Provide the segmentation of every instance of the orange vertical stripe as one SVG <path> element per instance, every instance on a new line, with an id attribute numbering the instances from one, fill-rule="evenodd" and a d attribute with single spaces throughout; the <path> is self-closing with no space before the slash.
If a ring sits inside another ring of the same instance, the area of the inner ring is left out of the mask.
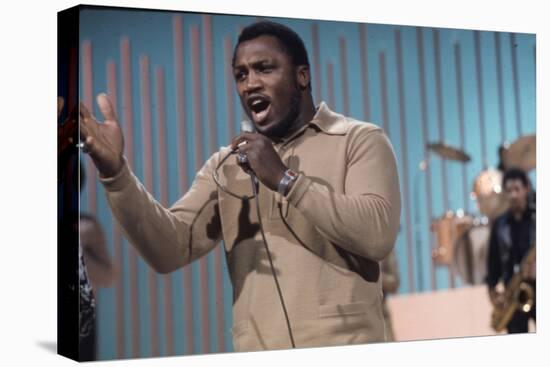
<path id="1" fill-rule="evenodd" d="M 124 315 L 123 292 L 123 278 L 124 274 L 122 271 L 123 267 L 122 244 L 122 235 L 121 230 L 117 222 L 114 218 L 112 218 L 114 253 L 114 263 L 117 270 L 115 281 L 115 300 L 116 306 L 115 310 L 116 320 L 116 348 L 117 358 L 124 358 Z M 107 93 L 116 112 L 118 104 L 117 95 L 117 86 L 116 65 L 112 60 L 107 63 Z"/>
<path id="2" fill-rule="evenodd" d="M 130 167 L 133 168 L 134 157 L 133 140 L 133 110 L 132 89 L 131 70 L 130 47 L 130 42 L 128 38 L 123 38 L 120 43 L 121 51 L 121 65 L 123 88 L 123 99 L 124 129 L 126 156 Z M 141 357 L 140 344 L 140 333 L 139 306 L 137 276 L 137 254 L 133 246 L 128 246 L 129 260 L 130 286 L 131 327 L 132 346 L 131 357 L 136 358 Z"/>

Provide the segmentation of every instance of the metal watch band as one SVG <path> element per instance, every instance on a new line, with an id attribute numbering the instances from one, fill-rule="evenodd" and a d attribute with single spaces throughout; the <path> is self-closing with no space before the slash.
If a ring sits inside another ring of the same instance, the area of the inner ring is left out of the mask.
<path id="1" fill-rule="evenodd" d="M 291 181 L 295 181 L 297 178 L 297 174 L 291 170 L 287 169 L 284 174 L 284 175 L 278 185 L 278 187 L 277 192 L 282 195 L 284 196 L 289 185 Z"/>

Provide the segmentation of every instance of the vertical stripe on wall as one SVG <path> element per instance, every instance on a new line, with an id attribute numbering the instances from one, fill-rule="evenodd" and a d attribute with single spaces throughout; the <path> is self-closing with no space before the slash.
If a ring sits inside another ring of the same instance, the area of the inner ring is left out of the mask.
<path id="1" fill-rule="evenodd" d="M 367 49 L 368 51 L 367 42 L 367 25 L 363 23 L 359 23 L 359 28 L 360 55 L 361 73 L 360 71 L 363 96 L 363 117 L 365 121 L 370 121 L 369 94 L 368 86 L 369 86 L 368 70 L 369 70 L 368 64 Z"/>
<path id="2" fill-rule="evenodd" d="M 388 137 L 390 136 L 389 125 L 388 93 L 387 88 L 386 56 L 384 52 L 379 52 L 379 65 L 380 85 L 380 89 L 382 112 L 382 120 L 383 128 L 385 132 Z M 408 282 L 412 282 L 411 278 Z M 412 287 L 412 283 L 410 284 Z"/>
<path id="3" fill-rule="evenodd" d="M 125 356 L 124 351 L 124 291 L 123 287 L 125 274 L 122 272 L 123 266 L 123 252 L 122 245 L 123 241 L 121 229 L 113 216 L 112 221 L 113 234 L 112 238 L 114 246 L 114 256 L 113 265 L 115 269 L 115 280 L 114 278 L 116 304 L 115 308 L 116 322 L 116 354 L 117 358 L 122 358 Z M 107 93 L 112 103 L 116 115 L 118 116 L 117 108 L 118 104 L 116 65 L 114 61 L 107 62 Z"/>
<path id="4" fill-rule="evenodd" d="M 404 207 L 406 226 L 407 257 L 409 260 L 408 274 L 410 291 L 414 292 L 416 288 L 414 282 L 415 276 L 412 231 L 410 198 L 409 185 L 408 147 L 407 140 L 407 125 L 405 109 L 405 102 L 404 71 L 402 51 L 401 36 L 400 29 L 394 30 L 394 36 L 396 51 L 396 57 L 398 93 L 399 117 L 399 124 L 401 132 L 400 138 L 401 152 L 401 160 L 403 165 L 402 186 L 402 195 L 404 203 Z M 418 273 L 420 277 L 419 285 L 423 283 L 421 276 L 422 262 L 418 268 Z M 421 256 L 417 255 L 417 261 L 421 261 Z"/>
<path id="5" fill-rule="evenodd" d="M 201 84 L 200 35 L 198 26 L 192 26 L 190 32 L 191 38 L 192 66 L 193 74 L 192 78 L 193 92 L 193 107 L 196 144 L 194 144 L 195 152 L 195 169 L 201 169 L 204 159 L 202 121 L 202 109 L 200 96 L 202 95 Z M 200 277 L 199 282 L 200 286 L 199 290 L 200 298 L 200 323 L 201 345 L 200 352 L 206 353 L 210 352 L 210 320 L 208 316 L 209 303 L 208 290 L 208 270 L 206 257 L 203 257 L 198 260 Z"/>
<path id="6" fill-rule="evenodd" d="M 464 108 L 464 102 L 462 86 L 462 72 L 461 53 L 461 49 L 459 44 L 454 44 L 454 51 L 456 70 L 455 74 L 457 91 L 457 99 L 459 118 L 459 127 L 460 149 L 466 151 L 465 135 Z M 462 170 L 462 174 L 463 200 L 464 200 L 463 205 L 464 211 L 468 213 L 468 206 L 469 200 L 468 187 L 466 171 L 466 165 L 464 162 L 461 166 Z"/>
<path id="7" fill-rule="evenodd" d="M 433 217 L 432 194 L 432 189 L 431 185 L 432 179 L 429 157 L 430 153 L 428 150 L 426 145 L 429 141 L 428 130 L 428 109 L 427 104 L 426 81 L 424 55 L 424 45 L 422 32 L 422 28 L 418 27 L 416 28 L 417 48 L 417 58 L 419 78 L 420 99 L 421 107 L 421 116 L 422 138 L 421 143 L 423 147 L 423 160 L 420 169 L 424 172 L 425 192 L 427 215 L 428 221 L 431 221 Z M 428 262 L 430 265 L 430 290 L 436 290 L 436 276 L 433 259 L 429 258 Z M 429 248 L 434 250 L 434 237 L 430 230 L 429 240 L 430 238 Z"/>
<path id="8" fill-rule="evenodd" d="M 328 96 L 328 100 L 329 108 L 334 108 L 335 104 L 334 82 L 334 64 L 329 62 L 327 66 L 327 82 Z"/>
<path id="9" fill-rule="evenodd" d="M 174 58 L 174 71 L 176 82 L 176 111 L 177 127 L 179 132 L 178 147 L 178 162 L 180 182 L 180 195 L 183 195 L 187 190 L 189 184 L 187 161 L 186 133 L 185 98 L 185 89 L 184 50 L 183 21 L 181 15 L 177 15 L 172 18 L 172 23 Z M 183 300 L 185 337 L 185 354 L 192 354 L 194 350 L 193 323 L 192 284 L 192 278 L 191 265 L 186 265 L 183 270 L 184 283 L 183 296 Z"/>
<path id="10" fill-rule="evenodd" d="M 442 84 L 441 55 L 439 30 L 433 28 L 434 58 L 435 69 L 437 109 L 437 119 L 439 131 L 439 142 L 444 143 L 445 141 L 445 132 L 444 128 L 445 124 L 444 119 L 444 112 Z M 450 209 L 449 202 L 448 189 L 449 185 L 447 177 L 447 162 L 444 158 L 440 159 L 442 179 L 442 200 L 445 213 Z M 451 263 L 448 268 L 449 283 L 451 288 L 454 288 L 455 284 L 455 277 L 453 264 Z"/>
<path id="11" fill-rule="evenodd" d="M 83 68 L 83 97 L 84 103 L 92 115 L 94 106 L 93 99 L 92 54 L 92 45 L 90 41 L 85 41 L 82 46 Z M 96 182 L 97 176 L 95 167 L 90 157 L 86 158 L 86 166 L 87 180 L 86 184 L 88 196 L 88 211 L 92 214 L 97 214 L 97 191 Z"/>
<path id="12" fill-rule="evenodd" d="M 165 96 L 165 84 L 164 69 L 161 67 L 155 67 L 156 116 L 158 127 L 158 162 L 160 174 L 160 202 L 164 207 L 168 207 L 168 175 L 167 162 L 168 162 L 166 137 L 167 137 L 165 105 L 166 107 Z M 173 323 L 174 325 L 173 310 L 172 275 L 166 274 L 162 276 L 164 293 L 164 318 L 166 338 L 166 355 L 174 355 L 174 338 Z"/>
<path id="13" fill-rule="evenodd" d="M 347 48 L 346 41 L 344 37 L 339 37 L 340 62 L 340 74 L 342 89 L 343 113 L 345 116 L 349 116 L 349 93 L 348 76 L 347 69 L 348 71 L 347 62 Z"/>
<path id="14" fill-rule="evenodd" d="M 125 144 L 126 156 L 131 168 L 134 168 L 133 129 L 133 115 L 131 66 L 130 51 L 130 40 L 125 37 L 120 40 L 121 56 L 121 64 L 123 91 L 123 113 Z M 132 246 L 128 246 L 130 282 L 130 298 L 131 318 L 130 322 L 131 338 L 131 357 L 136 358 L 141 357 L 140 344 L 141 330 L 140 326 L 138 293 L 137 274 L 137 255 L 136 251 Z"/>
<path id="15" fill-rule="evenodd" d="M 476 76 L 478 91 L 477 95 L 478 97 L 479 119 L 480 127 L 481 149 L 483 169 L 487 169 L 488 165 L 487 156 L 486 135 L 485 137 L 486 129 L 485 124 L 484 91 L 484 87 L 482 77 L 483 69 L 482 71 L 481 52 L 481 35 L 479 31 L 474 31 L 475 43 L 475 48 L 476 70 Z"/>
<path id="16" fill-rule="evenodd" d="M 501 135 L 501 141 L 506 141 L 507 137 L 506 130 L 506 114 L 504 110 L 504 99 L 503 76 L 502 55 L 500 39 L 500 33 L 494 32 L 495 49 L 496 57 L 497 85 L 498 96 L 499 114 L 498 116 Z"/>
<path id="17" fill-rule="evenodd" d="M 314 70 L 313 79 L 312 83 L 315 85 L 315 103 L 319 104 L 321 100 L 321 65 L 319 51 L 319 36 L 318 25 L 316 22 L 312 22 L 311 26 L 312 32 L 312 49 Z"/>
<path id="18" fill-rule="evenodd" d="M 149 73 L 149 58 L 145 55 L 141 55 L 139 60 L 140 76 L 140 93 L 141 99 L 140 104 L 141 108 L 142 128 L 143 154 L 145 187 L 148 192 L 153 192 L 153 169 L 152 130 L 151 99 Z M 149 320 L 151 332 L 151 354 L 154 358 L 160 355 L 158 340 L 159 335 L 157 317 L 158 311 L 157 278 L 156 273 L 152 268 L 148 267 L 147 271 L 148 275 L 150 311 L 150 320 Z"/>
<path id="19" fill-rule="evenodd" d="M 512 64 L 513 81 L 514 89 L 514 97 L 516 116 L 516 123 L 519 137 L 523 135 L 522 122 L 521 114 L 520 91 L 520 86 L 518 72 L 517 58 L 516 49 L 517 45 L 515 33 L 510 33 L 510 45 Z"/>

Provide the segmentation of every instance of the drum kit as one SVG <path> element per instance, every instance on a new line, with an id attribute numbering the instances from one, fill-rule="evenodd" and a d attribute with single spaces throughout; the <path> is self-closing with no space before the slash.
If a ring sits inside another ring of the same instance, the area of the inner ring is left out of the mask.
<path id="1" fill-rule="evenodd" d="M 476 201 L 480 215 L 473 215 L 465 212 L 461 209 L 454 211 L 449 211 L 443 215 L 432 220 L 430 227 L 436 238 L 436 245 L 432 253 L 432 259 L 436 265 L 447 265 L 457 271 L 462 281 L 467 284 L 483 284 L 487 269 L 488 246 L 490 230 L 490 223 L 498 216 L 504 213 L 507 209 L 507 204 L 501 184 L 503 174 L 500 170 L 489 168 L 480 172 L 475 179 L 472 187 L 471 198 Z M 511 144 L 504 143 L 500 151 L 502 167 L 507 168 L 516 167 L 528 172 L 536 168 L 536 135 L 522 136 Z M 445 159 L 465 163 L 471 160 L 469 155 L 459 149 L 440 143 L 430 143 L 425 147 Z"/>

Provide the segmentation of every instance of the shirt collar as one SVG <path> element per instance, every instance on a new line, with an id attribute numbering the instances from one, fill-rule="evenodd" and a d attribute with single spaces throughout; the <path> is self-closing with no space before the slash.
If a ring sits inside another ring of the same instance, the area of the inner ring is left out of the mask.
<path id="1" fill-rule="evenodd" d="M 310 123 L 311 124 L 315 125 L 323 132 L 330 135 L 345 135 L 347 132 L 347 126 L 345 118 L 343 115 L 336 113 L 330 110 L 323 100 L 319 105 L 315 114 L 313 118 Z"/>
<path id="2" fill-rule="evenodd" d="M 282 139 L 277 143 L 272 143 L 275 145 L 288 143 L 301 133 L 307 128 L 313 125 L 319 128 L 324 133 L 330 135 L 345 135 L 347 132 L 347 127 L 345 123 L 345 117 L 342 115 L 334 112 L 329 109 L 325 102 L 322 101 L 316 109 L 316 112 L 310 122 L 306 124 L 289 136 Z"/>

